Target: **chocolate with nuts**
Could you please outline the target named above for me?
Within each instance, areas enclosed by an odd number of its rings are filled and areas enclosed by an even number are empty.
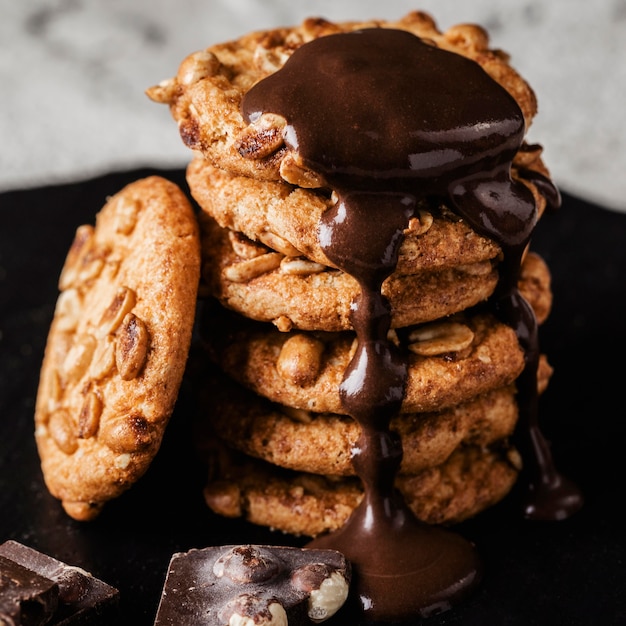
[[[185,553],[176,553],[171,559],[154,626],[177,626],[182,623],[189,626],[253,623],[257,626],[279,626],[318,623],[330,618],[340,609],[347,597],[351,571],[350,566],[343,555],[331,550],[317,550],[258,545],[232,545],[191,550]]]

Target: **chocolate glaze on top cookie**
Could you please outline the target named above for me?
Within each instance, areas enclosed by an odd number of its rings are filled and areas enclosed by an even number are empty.
[[[246,95],[241,106],[245,120],[252,123],[267,112],[286,118],[285,142],[306,167],[322,177],[326,185],[337,194],[338,202],[324,213],[319,225],[319,238],[327,257],[358,280],[361,292],[352,305],[352,320],[359,343],[339,389],[346,412],[359,422],[362,432],[351,459],[365,489],[364,499],[342,530],[314,541],[315,547],[332,547],[345,553],[355,566],[358,603],[368,619],[401,619],[443,611],[467,595],[480,579],[480,562],[472,546],[456,534],[417,522],[392,485],[403,455],[400,441],[389,428],[390,418],[398,412],[403,398],[407,370],[405,356],[387,339],[391,312],[380,286],[395,268],[403,232],[420,204],[446,203],[480,233],[494,239],[503,250],[499,283],[492,300],[493,309],[515,329],[526,354],[526,369],[521,381],[523,421],[533,443],[541,439],[536,420],[537,325],[534,314],[517,289],[521,260],[537,220],[537,209],[530,189],[510,177],[511,161],[524,140],[525,122],[516,101],[472,60],[437,48],[404,31],[379,28],[325,36],[299,47],[281,69],[255,85]],[[554,470],[544,445],[532,447],[541,468],[534,483],[535,491],[551,482],[556,488],[556,508],[552,497],[540,497],[542,513],[561,517],[578,508],[579,497]],[[544,476],[558,476],[557,480],[544,481]],[[329,97],[328,84],[335,86]]]

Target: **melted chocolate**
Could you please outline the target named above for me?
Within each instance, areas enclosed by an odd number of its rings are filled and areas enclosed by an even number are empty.
[[[353,452],[353,465],[364,486],[364,500],[341,530],[315,540],[311,545],[341,550],[353,562],[359,606],[368,619],[401,619],[444,611],[471,591],[480,579],[480,563],[473,546],[454,533],[423,524],[414,517],[393,485],[402,457],[401,441],[389,428],[390,419],[401,409],[407,374],[406,357],[387,337],[390,326],[390,306],[381,293],[382,282],[395,268],[403,233],[418,203],[434,199],[445,202],[479,232],[496,241],[504,250],[499,283],[492,300],[494,311],[516,331],[528,358],[521,389],[523,421],[534,442],[539,438],[535,419],[538,348],[536,322],[532,310],[517,290],[521,260],[538,217],[534,199],[527,187],[511,178],[511,161],[522,143],[525,129],[523,116],[515,100],[472,60],[428,45],[408,32],[389,29],[368,29],[318,38],[296,50],[281,70],[256,84],[245,96],[241,110],[248,123],[271,111],[287,119],[285,143],[336,192],[339,201],[320,218],[319,239],[329,259],[360,282],[360,294],[352,306],[352,322],[358,339],[356,352],[346,371],[340,389],[343,407],[360,425],[362,433]],[[539,461],[537,476],[557,475],[543,446],[526,446]],[[541,493],[539,509],[544,512],[551,507]],[[544,486],[542,478],[533,484]]]

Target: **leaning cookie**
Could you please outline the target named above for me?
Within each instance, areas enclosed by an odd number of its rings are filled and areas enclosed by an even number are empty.
[[[44,479],[51,493],[61,501],[66,512],[75,519],[88,520],[97,516],[104,504],[130,487],[144,473],[157,452],[176,399],[188,354],[195,311],[200,265],[199,229],[191,205],[177,185],[156,176],[133,182],[110,199],[96,217],[96,224],[79,226],[59,278],[60,291],[45,350],[35,411],[36,438]]]
[[[296,535],[314,536],[341,528],[363,497],[363,489],[357,477],[333,478],[288,470],[220,448],[218,441],[211,450],[214,454],[204,495],[207,506],[217,514],[230,518],[242,517],[253,523]],[[470,518],[500,501],[510,492],[517,478],[521,465],[519,453],[504,441],[490,448],[473,446],[461,447],[442,465],[411,475],[397,476],[396,484],[408,506],[420,520],[433,524],[454,524]]]

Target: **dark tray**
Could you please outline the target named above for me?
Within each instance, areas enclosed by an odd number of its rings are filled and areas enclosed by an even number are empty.
[[[544,216],[533,239],[533,248],[547,260],[553,275],[554,307],[540,334],[542,347],[556,371],[541,401],[541,423],[559,469],[579,485],[587,498],[584,508],[568,521],[533,524],[522,519],[510,499],[455,529],[476,543],[485,563],[485,579],[470,601],[424,623],[430,625],[626,625],[626,533],[623,527],[625,411],[624,404],[626,343],[626,216],[564,194],[562,210]],[[121,625],[152,626],[171,554],[197,547],[236,543],[301,544],[302,540],[251,525],[214,516],[203,504],[204,469],[196,463],[191,444],[184,386],[159,454],[143,479],[119,499],[109,503],[97,521],[82,524],[67,517],[43,484],[33,434],[34,401],[44,346],[57,295],[57,278],[77,226],[92,221],[107,198],[135,179],[158,172],[186,189],[183,171],[140,170],[113,174],[79,183],[0,194],[0,542],[14,539],[67,563],[83,567],[121,591]]]

